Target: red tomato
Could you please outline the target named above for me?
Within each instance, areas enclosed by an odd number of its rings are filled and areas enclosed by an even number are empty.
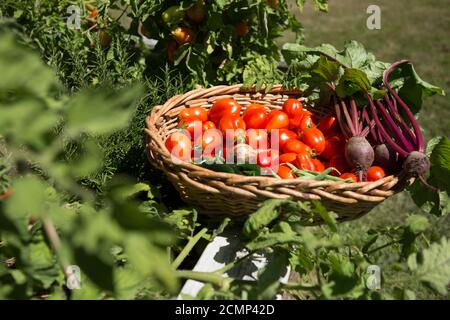
[[[297,153],[305,152],[309,154],[310,154],[311,150],[312,152],[311,148],[302,142],[296,139],[289,139],[291,140],[287,141],[282,150],[284,154],[285,153],[294,153],[299,154]]]
[[[266,130],[270,131],[274,129],[284,129],[288,128],[289,124],[289,118],[287,114],[282,111],[278,110],[272,110],[269,115],[269,120],[266,126]]]
[[[340,175],[340,178],[345,179],[351,179],[355,182],[358,182],[358,179],[356,175],[352,173],[342,173],[344,174]]]
[[[283,111],[288,115],[290,123],[289,127],[291,128],[295,128],[299,126],[303,117],[303,107],[302,102],[296,99],[289,99],[284,102],[283,107]]]
[[[343,173],[350,171],[350,167],[347,162],[344,154],[339,154],[334,156],[330,159],[329,166],[330,167],[336,168],[339,172],[339,175],[337,172],[333,171],[329,174],[336,176],[338,176]]]
[[[337,131],[339,125],[338,124],[336,117],[332,115],[328,115],[321,119],[321,120],[317,128],[326,136],[327,136],[331,135]]]
[[[320,157],[324,159],[329,160],[335,155],[344,153],[345,147],[345,141],[339,136],[334,136],[332,137],[327,139],[326,138],[324,151],[320,154]]]
[[[384,168],[382,168],[378,166],[371,166],[367,171],[367,181],[376,181],[385,177],[386,175],[383,169]]]
[[[218,100],[214,103],[209,112],[209,116],[211,121],[218,125],[221,118],[226,114],[239,116],[240,114],[241,106],[237,101],[232,98],[225,98]]]
[[[243,37],[247,35],[249,33],[250,29],[246,22],[242,21],[235,25],[235,31],[238,36],[239,37]]]
[[[246,126],[244,121],[240,116],[236,115],[226,114],[220,120],[219,125],[219,129],[222,133],[227,139],[245,139],[246,131],[245,133]],[[227,130],[232,130],[232,132],[227,132]]]
[[[257,163],[260,167],[264,168],[268,168],[271,167],[273,158],[274,159],[276,159],[277,156],[278,158],[278,154],[276,151],[272,150],[263,150],[259,152],[258,153],[257,159]]]
[[[303,115],[303,116],[298,127],[298,131],[300,135],[301,134],[307,129],[315,127],[315,124],[312,118],[312,114],[310,112],[306,113],[306,111]]]
[[[303,142],[314,150],[316,154],[320,154],[324,151],[325,147],[325,138],[322,132],[316,128],[311,128],[304,131],[302,137]]]
[[[249,144],[252,148],[256,150],[263,149],[268,149],[269,147],[267,131],[263,129],[251,129],[247,130],[246,138],[247,144]]]
[[[318,159],[314,158],[311,160],[314,166],[314,171],[319,172],[323,172],[325,169],[325,165]]]
[[[205,122],[208,120],[208,113],[206,109],[202,107],[189,107],[191,108],[186,108],[181,111],[179,115],[180,118],[185,120],[190,119],[196,119]]]
[[[269,120],[269,114],[266,110],[264,106],[259,104],[252,104],[244,111],[243,116],[243,118],[246,124],[247,128],[261,129],[265,128]]]
[[[216,128],[215,124],[211,121],[207,121],[205,122],[204,122],[202,127],[204,131],[211,129],[215,129]]]
[[[272,140],[273,144],[277,144],[278,142],[279,149],[282,149],[288,140],[293,139],[297,139],[297,134],[294,132],[290,130],[286,129],[281,129],[278,131],[278,135],[274,136],[273,134],[272,136]]]
[[[303,152],[297,154],[297,159],[296,164],[299,169],[305,170],[314,171],[315,167],[311,157],[310,156],[307,152],[303,151]]]
[[[279,161],[280,164],[285,163],[295,163],[297,159],[297,153],[285,153],[281,155],[280,154]]]
[[[203,156],[204,157],[212,156],[216,153],[214,152],[222,149],[223,143],[223,137],[221,133],[218,129],[209,129],[200,137],[196,139],[194,148],[201,148]]]
[[[191,140],[185,133],[181,132],[175,132],[166,140],[165,145],[173,157],[175,157],[183,161],[188,161],[191,159],[191,155],[192,145]]]
[[[187,133],[188,131],[192,140],[194,137],[194,132],[197,131],[201,136],[202,132],[203,126],[201,121],[197,119],[192,118],[189,118],[185,119],[181,119],[178,124],[178,127],[187,130]]]
[[[284,165],[281,165],[278,170],[277,173],[278,176],[283,179],[294,179],[296,178],[289,167]]]

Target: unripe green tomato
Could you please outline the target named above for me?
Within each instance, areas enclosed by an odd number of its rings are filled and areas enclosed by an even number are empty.
[[[172,6],[165,10],[162,14],[162,18],[165,23],[170,25],[171,24],[175,24],[179,22],[183,19],[184,15],[184,10],[183,10],[178,6]]]

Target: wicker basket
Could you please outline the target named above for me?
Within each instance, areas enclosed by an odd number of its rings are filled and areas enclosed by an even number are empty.
[[[287,98],[299,98],[300,93],[295,91],[288,91],[280,86],[274,86],[267,94],[253,90],[244,90],[240,84],[232,86],[218,86],[207,89],[197,89],[181,95],[172,97],[163,105],[154,107],[150,115],[146,119],[146,148],[149,160],[153,165],[164,171],[167,176],[179,192],[184,201],[198,208],[200,213],[211,215],[223,215],[238,216],[247,215],[255,211],[261,202],[269,198],[284,199],[290,198],[298,201],[319,200],[327,209],[337,213],[339,221],[343,221],[356,219],[368,212],[378,204],[402,189],[398,183],[398,178],[391,175],[375,182],[367,182],[353,183],[330,181],[322,181],[295,179],[283,180],[267,176],[246,176],[212,171],[191,163],[173,163],[169,152],[164,143],[167,137],[176,130],[178,121],[177,116],[182,109],[189,106],[203,106],[209,109],[216,100],[226,97],[234,97],[244,108],[251,103],[259,103],[273,109],[280,109]],[[323,223],[319,217],[311,223],[316,224]]]

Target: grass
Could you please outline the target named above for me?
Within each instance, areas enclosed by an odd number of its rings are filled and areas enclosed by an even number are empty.
[[[448,40],[448,32],[450,25],[450,14],[445,14],[448,4],[447,0],[424,1],[420,0],[342,0],[340,1],[329,1],[329,10],[327,14],[314,11],[313,7],[308,1],[303,13],[297,12],[297,16],[304,26],[307,45],[314,46],[324,42],[332,44],[338,48],[342,48],[345,41],[354,39],[363,43],[367,49],[375,54],[378,59],[388,62],[404,59],[409,59],[415,66],[417,72],[424,80],[441,87],[450,94],[450,44]],[[355,222],[347,223],[341,227],[357,238],[364,232],[370,228],[378,226],[393,226],[403,223],[407,215],[421,213],[411,200],[408,193],[404,192],[389,199],[377,207],[369,214]],[[420,122],[424,129],[426,139],[438,135],[450,136],[450,103],[447,97],[433,97],[426,100],[421,113]],[[429,234],[434,242],[443,236],[450,234],[450,217],[439,218],[427,216],[433,224]],[[367,7],[373,4],[378,5],[381,9],[381,30],[370,30],[366,27]],[[294,34],[286,34],[279,43],[294,41]],[[427,292],[416,292],[419,298],[435,298]]]

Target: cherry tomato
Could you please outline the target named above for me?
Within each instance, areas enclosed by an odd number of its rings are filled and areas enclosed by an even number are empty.
[[[205,16],[205,7],[204,0],[198,0],[194,5],[189,8],[186,12],[187,17],[193,22],[197,24],[200,24],[203,20]]]
[[[319,172],[323,172],[325,169],[325,165],[318,159],[314,158],[311,160],[314,166],[314,171]]]
[[[294,179],[296,178],[289,167],[284,165],[281,165],[278,170],[277,173],[278,176],[283,179]]]
[[[218,150],[222,148],[223,142],[223,136],[221,132],[217,129],[210,129],[206,131],[205,131],[202,136],[197,138],[195,142],[195,146],[196,148],[200,147],[204,152],[205,154],[205,151],[210,153],[214,150]]]
[[[339,154],[334,156],[330,159],[329,166],[335,168],[339,171],[339,175],[336,171],[331,171],[330,175],[338,176],[343,173],[350,171],[350,167],[347,162],[344,154]]]
[[[278,152],[277,152],[274,150],[262,150],[258,152],[257,159],[257,164],[262,168],[267,168],[271,167],[273,161],[277,156],[278,158]]]
[[[319,124],[317,128],[326,136],[329,136],[333,134],[337,131],[339,125],[338,124],[336,117],[332,115],[328,115],[321,119]]]
[[[297,159],[297,153],[285,153],[281,155],[280,154],[279,161],[280,164],[285,163],[295,163]]]
[[[98,16],[98,12],[97,9],[94,9],[94,10],[90,12],[89,17],[92,18],[96,18]]]
[[[297,154],[297,159],[296,164],[299,169],[305,170],[314,171],[315,167],[311,157],[310,156],[306,151],[304,151]]]
[[[208,130],[209,129],[214,129],[216,128],[215,124],[211,121],[208,121],[204,122],[202,127],[204,131]]]
[[[253,149],[258,150],[262,149],[264,150],[269,148],[267,131],[263,129],[251,129],[247,130],[246,138],[247,144],[249,144]]]
[[[268,4],[271,8],[276,9],[278,8],[280,3],[279,4],[279,0],[268,0]]]
[[[183,132],[175,132],[166,140],[165,145],[173,157],[175,157],[183,161],[189,161],[191,158],[191,154],[192,146],[191,139]]]
[[[259,104],[252,104],[247,107],[243,114],[243,118],[246,124],[247,128],[261,129],[265,128],[269,120],[269,114],[266,110],[264,106]]]
[[[246,133],[245,131],[246,127],[245,123],[240,116],[227,114],[223,116],[220,120],[218,128],[227,139],[245,139]],[[231,132],[228,130],[232,130]]]
[[[172,31],[172,35],[178,44],[181,45],[188,43],[193,43],[195,39],[195,34],[193,30],[188,28],[182,27],[178,27]]]
[[[352,179],[354,182],[358,182],[358,179],[356,175],[352,173],[344,173],[338,177],[341,177],[339,178],[346,179]]]
[[[283,149],[284,146],[288,140],[293,139],[297,139],[297,134],[294,132],[290,130],[286,129],[281,129],[278,131],[278,135],[272,135],[272,141],[274,145],[278,144],[279,148],[279,149]]]
[[[278,110],[272,110],[269,114],[269,120],[266,126],[266,130],[270,131],[276,129],[285,129],[289,127],[289,118],[287,114],[282,111]]]
[[[284,102],[283,107],[283,111],[288,115],[290,123],[289,127],[292,128],[297,128],[300,124],[303,117],[303,107],[302,102],[296,99],[289,99]]]
[[[312,114],[310,112],[304,113],[299,125],[298,126],[298,133],[301,134],[306,130],[311,128],[315,127],[315,124],[312,118]]]
[[[311,148],[302,142],[296,139],[291,139],[287,141],[282,150],[284,154],[285,153],[294,153],[299,154],[297,153],[305,152],[309,154],[312,152]]]
[[[320,157],[324,159],[329,160],[335,155],[344,153],[345,145],[345,140],[344,140],[339,136],[334,136],[325,140],[325,146],[324,150],[320,155]]]
[[[221,118],[226,114],[234,115],[239,116],[240,114],[241,109],[241,105],[235,100],[231,98],[225,98],[218,100],[214,103],[209,112],[209,116],[211,121],[218,125]]]
[[[302,138],[303,142],[314,150],[317,155],[321,154],[324,150],[325,148],[325,138],[322,132],[316,128],[309,128],[303,132]]]
[[[194,119],[199,120],[202,122],[206,122],[208,119],[208,113],[206,109],[202,107],[189,107],[191,108],[186,108],[181,111],[179,115],[180,118],[185,120],[190,119]]]
[[[185,119],[181,119],[178,124],[179,128],[187,130],[187,133],[188,131],[192,140],[196,131],[201,135],[202,133],[203,126],[201,121],[197,119],[192,118],[189,118]]]
[[[367,181],[376,181],[385,177],[386,176],[385,172],[382,167],[376,166],[371,166],[367,171]]]
[[[238,37],[244,37],[249,33],[250,29],[246,22],[242,21],[235,25],[235,31]]]

